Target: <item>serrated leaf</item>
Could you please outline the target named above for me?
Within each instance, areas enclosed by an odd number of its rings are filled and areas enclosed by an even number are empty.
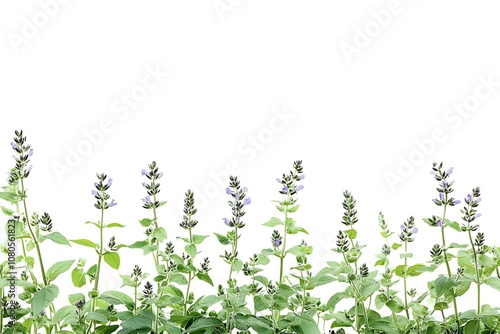
[[[67,245],[71,246],[70,242],[68,241],[66,237],[64,237],[61,233],[57,232],[52,232],[52,233],[45,235],[43,235],[39,237],[39,241],[42,242],[46,239],[48,239],[58,244]]]
[[[48,280],[51,281],[55,280],[59,275],[69,270],[75,261],[76,260],[66,260],[68,261],[63,261],[57,262],[54,264],[47,270],[46,275]]]
[[[79,288],[85,285],[86,283],[86,277],[82,268],[77,267],[72,270],[72,275],[71,273],[72,279],[72,283],[73,281],[74,286]]]
[[[118,253],[116,252],[107,252],[109,253],[105,253],[103,257],[105,262],[112,268],[116,270],[119,269],[120,263],[120,257]]]
[[[272,227],[274,227],[280,225],[284,225],[284,223],[281,219],[276,217],[272,217],[269,221],[263,224],[263,226]]]
[[[32,305],[32,309],[33,313],[36,317],[56,299],[59,293],[59,288],[54,285],[47,285],[35,293],[33,297],[31,305]]]
[[[84,246],[88,247],[93,248],[95,249],[97,246],[95,243],[87,239],[72,239],[71,242]]]
[[[230,244],[230,243],[229,239],[226,236],[216,233],[214,233],[216,236],[220,244],[221,243],[222,245],[226,245]]]

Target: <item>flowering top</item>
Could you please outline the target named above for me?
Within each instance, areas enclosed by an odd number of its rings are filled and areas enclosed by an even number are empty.
[[[482,215],[479,213],[477,213],[477,208],[481,200],[480,195],[480,187],[475,187],[477,188],[472,189],[472,193],[467,195],[464,200],[466,205],[461,211],[463,215],[462,218],[467,224],[467,226],[463,226],[461,230],[472,229],[474,232],[480,226],[476,225],[470,226],[470,223],[474,222],[476,218],[478,218]]]
[[[108,201],[110,197],[107,191],[112,185],[112,178],[107,178],[107,175],[103,173],[101,174],[97,173],[98,182],[94,183],[96,190],[92,190],[92,194],[97,200],[94,206],[98,209],[102,209],[104,210],[114,206],[117,204],[113,198],[109,203]]]
[[[142,175],[147,177],[150,181],[149,183],[143,182],[142,184],[147,190],[148,196],[142,198],[143,204],[143,208],[148,209],[155,209],[161,206],[163,202],[156,200],[156,196],[160,191],[159,186],[160,188],[160,183],[157,183],[157,180],[163,176],[163,173],[158,171],[158,168],[155,161],[148,165],[149,171],[143,169],[141,172]]]
[[[282,184],[283,188],[278,193],[290,196],[294,195],[305,187],[302,185],[296,185],[296,182],[303,180],[306,176],[303,173],[302,160],[298,160],[293,162],[293,170],[291,170],[289,174],[283,174],[281,179],[277,177],[276,181],[281,184]],[[294,204],[296,200],[290,198],[290,204]]]
[[[439,192],[439,197],[432,200],[435,204],[439,206],[444,205],[454,206],[461,203],[459,200],[456,200],[452,197],[448,197],[448,194],[452,193],[453,191],[452,185],[454,184],[454,181],[448,181],[449,176],[452,174],[454,168],[452,167],[445,171],[444,172],[442,168],[443,164],[434,163],[432,168],[431,173],[434,176],[435,180],[439,181],[439,187],[435,189]]]
[[[346,225],[347,226],[351,226],[358,222],[358,218],[356,217],[357,211],[358,210],[355,210],[356,201],[353,197],[350,192],[346,191],[343,193],[344,199],[344,200],[342,204],[345,211],[342,218],[342,224]]]
[[[229,187],[226,188],[226,192],[232,199],[228,201],[229,206],[230,206],[232,211],[232,215],[231,219],[223,218],[224,223],[228,226],[231,227],[243,228],[245,225],[241,219],[245,215],[245,211],[243,211],[243,207],[247,205],[251,204],[251,199],[247,196],[248,188],[240,186],[240,182],[237,177],[231,176],[229,178],[230,180]]]
[[[399,236],[401,241],[406,242],[412,242],[416,239],[412,236],[418,232],[418,230],[415,226],[414,217],[412,216],[400,226],[402,231]]]
[[[10,185],[21,179],[27,178],[29,176],[32,166],[28,164],[33,153],[33,150],[30,145],[26,144],[26,138],[23,134],[23,130],[17,131],[16,129],[15,134],[14,141],[10,143],[13,149],[17,154],[12,156],[16,162],[16,166],[12,169],[8,181]]]
[[[195,201],[194,198],[194,193],[190,190],[188,190],[185,194],[183,214],[182,222],[180,224],[181,227],[185,229],[189,229],[195,227],[198,223],[199,222],[191,217],[195,214],[196,214],[197,210],[194,206]]]

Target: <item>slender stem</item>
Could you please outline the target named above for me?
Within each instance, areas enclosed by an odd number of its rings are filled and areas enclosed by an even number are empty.
[[[32,270],[28,264],[27,268],[31,278],[34,285],[40,286]],[[24,238],[21,238],[21,241],[23,256],[26,263],[27,253],[26,247],[25,243]],[[16,211],[19,212],[20,212],[19,202],[16,202]]]
[[[23,200],[22,198],[24,209],[24,211],[26,219],[26,224],[28,227],[31,236],[36,248],[38,259],[39,261],[42,274],[43,281],[45,286],[47,286],[48,285],[46,276],[41,252],[38,240],[31,227],[28,213],[26,200],[24,183],[23,178],[20,178],[21,186],[21,192],[23,195]]]
[[[284,263],[284,259],[286,255],[286,250],[287,232],[288,208],[289,206],[290,196],[288,193],[284,212],[285,220],[284,235],[283,239],[282,250],[280,257],[280,270],[279,283],[281,284],[283,283],[284,269],[283,267]]]
[[[480,280],[478,264],[477,252],[476,251],[472,237],[470,229],[468,229],[468,233],[469,241],[470,241],[473,252],[476,278],[477,290],[477,312],[479,315],[481,311],[480,294]]]
[[[441,225],[442,223],[441,229],[443,252],[448,275],[449,279],[452,276],[450,267],[447,254],[445,236],[444,230],[447,205],[448,198],[448,194],[445,194],[445,202],[443,211],[443,215]],[[461,334],[460,321],[458,314],[458,310],[456,298],[455,293],[456,292],[452,291],[453,303],[455,316],[458,328],[458,333]]]
[[[404,265],[405,269],[403,278],[404,286],[404,296],[405,310],[406,316],[409,320],[410,318],[408,309],[407,294],[407,277],[406,272],[408,268],[407,263],[407,257],[405,257],[404,260]],[[405,239],[405,244],[404,249],[405,255],[407,252],[407,245],[408,243]]]
[[[104,208],[101,208],[101,217],[99,227],[100,238],[98,254],[98,260],[95,278],[93,292],[94,290],[97,295],[98,293],[98,289],[100,274],[102,257],[104,248],[103,243],[103,239],[104,217]],[[95,306],[96,301],[95,300],[95,296],[92,295],[91,308],[91,312],[95,312]],[[90,331],[92,327],[92,324],[96,325],[94,321],[91,321],[91,324],[88,329]]]
[[[354,294],[355,304],[355,329],[359,334],[360,326],[358,312],[357,308],[358,304],[358,297],[356,293]],[[345,263],[349,265],[350,266],[349,262],[347,260],[346,254],[344,253],[342,253]],[[354,284],[350,283],[351,286]]]
[[[4,319],[3,307],[0,307],[0,330],[3,330],[3,317]],[[4,295],[4,288],[1,288],[0,291],[0,301],[3,301]],[[2,276],[1,278],[3,278]]]
[[[238,242],[238,228],[239,227],[235,226],[233,232],[234,230],[235,239],[232,243],[232,255],[235,255],[236,253]],[[231,260],[229,275],[229,279],[231,279],[234,266],[234,264],[235,258]]]
[[[134,307],[133,314],[136,315],[137,315],[137,289],[138,283],[136,283],[136,285],[134,287]]]
[[[190,291],[190,288],[191,282],[193,278],[191,271],[189,271],[188,277],[188,281],[186,293],[183,308],[183,315],[186,316],[187,314],[187,304]],[[188,228],[189,234],[189,238],[190,244],[193,243],[193,240],[191,227]],[[191,259],[187,260],[190,262],[193,260]],[[190,220],[191,216],[190,215],[188,219]]]
[[[157,238],[155,238],[155,242],[156,248],[155,252],[153,252],[154,259],[155,265],[155,270],[156,269],[159,263],[159,242]],[[155,228],[158,228],[157,218],[156,207],[153,207],[153,220]],[[153,203],[156,203],[156,195],[157,194],[153,195]],[[154,184],[154,179],[153,181],[153,186]],[[159,288],[159,284],[158,282],[158,286]]]

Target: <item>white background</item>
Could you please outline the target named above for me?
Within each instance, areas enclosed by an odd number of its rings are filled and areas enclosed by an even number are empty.
[[[364,260],[372,268],[383,241],[378,234],[377,212],[383,211],[393,232],[412,214],[420,230],[411,246],[417,260],[426,261],[432,244],[441,242],[438,231],[423,224],[422,218],[442,213],[432,202],[437,184],[429,173],[433,161],[454,167],[455,196],[461,200],[473,187],[480,186],[483,194],[480,223],[488,243],[499,244],[496,211],[498,196],[498,109],[500,105],[499,3],[495,1],[279,1],[114,1],[37,1],[1,2],[0,7],[0,111],[0,168],[6,173],[13,165],[10,143],[15,129],[23,129],[34,149],[32,175],[27,179],[29,212],[51,213],[55,229],[68,237],[97,239],[96,230],[83,222],[99,219],[91,192],[96,172],[105,172],[115,180],[109,192],[119,205],[106,212],[106,222],[116,221],[127,225],[126,231],[106,230],[106,240],[114,233],[119,243],[129,244],[144,237],[137,221],[152,214],[141,208],[144,192],[140,171],[155,159],[162,172],[160,199],[169,202],[159,210],[160,224],[166,228],[170,241],[186,232],[180,228],[184,191],[193,188],[199,199],[197,234],[226,233],[222,218],[230,215],[223,183],[226,172],[235,173],[249,189],[252,204],[248,207],[239,251],[243,260],[269,244],[271,230],[260,225],[279,213],[269,200],[280,199],[276,177],[290,170],[293,160],[303,159],[305,189],[299,193],[300,210],[293,217],[311,233],[304,239],[316,249],[311,261],[317,270],[329,260],[341,260],[333,251],[342,213],[342,191],[350,190],[357,200],[359,241],[367,245]],[[138,91],[150,68],[169,73],[167,77],[128,113],[116,109],[123,95]],[[89,265],[95,262],[95,253],[80,246],[67,247],[46,243],[42,247],[47,267],[55,261],[86,256]],[[210,237],[201,256],[210,256],[218,283],[224,283],[228,268],[218,257],[225,249]],[[123,249],[120,273],[128,274],[136,263],[151,272],[151,257],[143,258],[140,251]],[[119,276],[106,268],[107,278],[101,289],[119,289]],[[448,241],[467,243],[466,235],[449,232]],[[463,117],[453,111],[454,106],[471,103]],[[460,220],[459,206],[449,210],[451,220]],[[76,289],[58,279],[65,288],[59,300]],[[268,270],[269,277],[277,277],[276,261]],[[107,133],[96,132],[102,122],[108,123]],[[488,79],[494,82],[489,91],[481,82]],[[302,236],[293,236],[289,245],[299,243]],[[498,300],[497,290],[484,299]],[[217,292],[204,287],[197,294]],[[474,97],[478,90],[485,97],[480,101]],[[440,130],[439,141],[428,142]],[[286,121],[275,117],[288,111]],[[236,164],[236,170],[227,170],[227,164]],[[92,144],[84,133],[94,134]],[[332,286],[329,294],[344,288]],[[84,156],[73,157],[78,148]],[[396,254],[391,264],[400,264]],[[468,309],[466,301],[458,307]],[[409,286],[419,286],[416,279]],[[471,288],[470,300],[476,298]]]

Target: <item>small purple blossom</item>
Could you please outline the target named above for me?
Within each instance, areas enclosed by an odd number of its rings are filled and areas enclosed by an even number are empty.
[[[481,198],[478,198],[476,199],[477,203],[481,202]]]
[[[94,182],[94,186],[97,187],[99,186],[99,183],[98,182]]]
[[[113,185],[112,184],[113,179],[111,178],[110,177],[107,181],[107,185],[109,186]]]
[[[303,185],[299,185],[296,189],[296,193],[297,192],[303,189],[305,187]]]
[[[31,148],[28,153],[28,156],[32,156],[33,154],[33,149]]]
[[[221,219],[223,220],[225,225],[229,226],[229,219],[225,218]]]
[[[98,196],[98,192],[96,190],[92,190],[91,192],[94,197],[97,197]]]
[[[405,225],[403,224],[400,225],[401,230],[405,230]]]
[[[462,202],[460,200],[456,200],[451,203],[452,205],[452,206],[460,204]]]
[[[282,183],[282,180],[278,178],[276,178],[276,180],[278,183]]]
[[[443,225],[442,226],[442,221],[441,220],[437,220],[437,222],[436,223],[438,227],[442,227]]]
[[[26,171],[31,171],[32,169],[32,165],[29,165],[26,169]]]
[[[474,218],[478,218],[481,217],[481,213],[476,213],[474,216]]]
[[[473,195],[469,194],[468,193],[466,202],[469,203],[472,201],[472,196]]]
[[[144,169],[142,169],[141,174],[141,175],[145,176],[149,173]]]
[[[445,198],[443,193],[440,193],[439,196],[440,199],[443,203],[445,200]]]
[[[231,191],[229,187],[227,187],[226,190],[226,194],[230,195],[231,193]]]
[[[418,228],[414,227],[411,231],[413,235],[414,234],[418,233]]]
[[[147,188],[148,186],[148,184],[144,182],[142,182],[142,186]]]
[[[235,199],[238,200],[239,200],[240,194],[238,193],[235,194]]]
[[[435,199],[432,199],[432,200],[435,204],[440,205],[440,204],[439,200]]]
[[[275,238],[274,240],[273,238],[273,242],[272,240],[274,246],[279,246],[281,244],[281,240],[280,242],[279,238]]]
[[[449,175],[453,172],[454,168],[455,167],[450,167],[447,172],[448,176]]]
[[[12,142],[9,144],[11,145],[13,149],[17,149],[19,147],[16,143]]]
[[[284,185],[283,190],[284,192],[288,192],[289,189],[288,186]]]
[[[161,178],[163,176],[163,172],[160,172],[157,177],[157,179]]]
[[[144,203],[145,204],[150,204],[152,203],[151,200],[150,196],[146,196],[145,198],[142,198],[142,200]]]
[[[304,180],[305,179],[305,175],[303,174],[299,176],[300,180]]]
[[[247,187],[243,187],[242,189],[243,193],[247,193],[248,192],[248,188]]]
[[[113,206],[117,205],[117,204],[113,198],[112,200],[109,204],[109,207],[113,207]]]
[[[243,205],[247,205],[251,204],[251,198],[249,197],[245,197],[244,202],[243,200]]]

